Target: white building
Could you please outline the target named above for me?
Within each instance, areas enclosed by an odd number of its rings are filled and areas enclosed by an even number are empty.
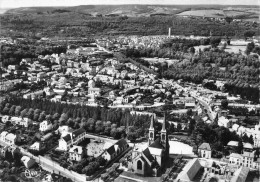
[[[203,143],[199,146],[198,151],[200,157],[210,159],[211,157],[211,152],[212,154],[211,148],[209,144],[210,143]]]
[[[70,148],[69,152],[69,156],[70,160],[75,161],[80,161],[82,159],[83,153],[83,148],[80,146],[75,146],[75,145],[71,148]]]
[[[42,132],[46,131],[51,130],[53,126],[51,122],[46,120],[42,122],[41,121],[39,130]]]
[[[258,161],[254,161],[254,152],[245,152],[244,150],[243,154],[233,153],[230,154],[229,159],[229,163],[232,164],[236,165],[241,166],[252,168],[258,169],[260,167],[259,164],[259,159]]]
[[[86,138],[86,132],[83,128],[79,128],[81,129],[78,129],[72,132],[67,134],[66,136],[62,137],[59,141],[59,145],[57,149],[58,150],[66,151],[69,150],[72,145],[75,145],[82,141]]]

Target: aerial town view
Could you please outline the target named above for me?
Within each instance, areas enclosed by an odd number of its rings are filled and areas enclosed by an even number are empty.
[[[51,0],[0,0],[0,182],[260,182],[260,176],[260,0],[166,0],[162,1],[150,0]]]

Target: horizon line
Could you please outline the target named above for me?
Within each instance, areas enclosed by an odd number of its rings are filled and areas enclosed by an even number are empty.
[[[135,4],[137,3],[133,4],[128,3],[126,4],[87,4],[75,5],[69,6],[71,5],[59,6],[47,6],[49,5],[41,6],[29,6],[13,7],[0,7],[0,9],[5,9],[10,8],[8,9],[22,8],[39,7],[69,7],[86,6],[92,5],[95,6],[109,6],[126,5],[143,5],[164,6],[191,6],[195,5],[197,6],[202,5],[215,6],[213,5],[224,6],[260,6],[260,4],[202,4],[204,3],[200,4]]]

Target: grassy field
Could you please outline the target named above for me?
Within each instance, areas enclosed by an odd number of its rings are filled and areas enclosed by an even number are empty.
[[[224,15],[223,10],[215,10],[212,9],[208,10],[192,10],[183,12],[177,15],[184,16],[199,16],[204,17],[202,16],[209,17],[222,17],[223,19]]]

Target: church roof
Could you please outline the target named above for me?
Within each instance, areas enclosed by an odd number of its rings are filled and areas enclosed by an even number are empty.
[[[154,158],[151,154],[149,150],[149,148],[146,148],[143,152],[144,156],[150,161],[147,162],[151,163],[153,163],[151,162],[155,159]]]
[[[160,142],[160,138],[157,138],[149,147],[160,149],[164,149],[164,147]]]

